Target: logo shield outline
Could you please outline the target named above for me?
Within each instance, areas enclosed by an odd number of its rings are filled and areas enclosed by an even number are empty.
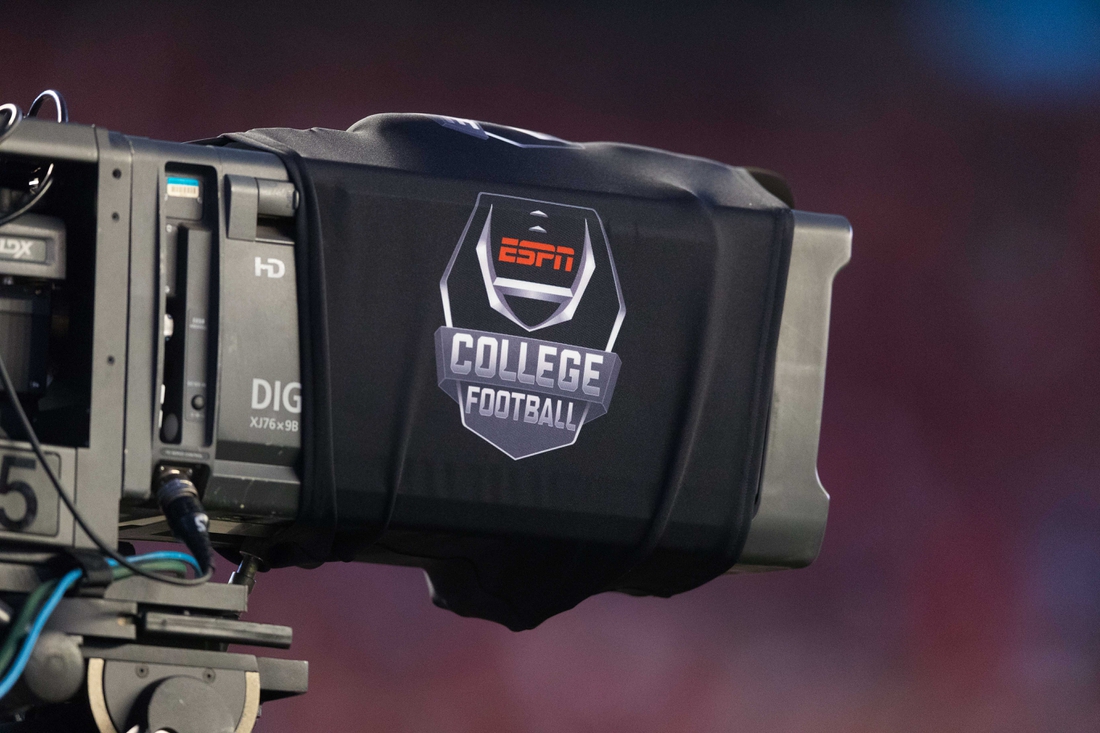
[[[606,413],[621,362],[612,350],[619,334],[626,312],[622,289],[604,224],[597,212],[589,207],[495,193],[480,192],[439,282],[445,326],[436,331],[435,340],[438,387],[458,405],[462,426],[513,460],[519,460],[574,445],[585,425]],[[463,406],[464,386],[480,384],[491,386],[491,381],[458,377],[447,372],[448,351],[443,331],[456,328],[452,313],[450,278],[461,253],[467,245],[476,262],[472,276],[481,279],[488,300],[482,302],[527,333],[572,321],[596,271],[604,272],[604,265],[595,262],[606,254],[606,271],[614,290],[616,306],[605,345],[590,347],[552,341],[541,342],[553,346],[595,350],[603,353],[610,376],[603,405],[584,396],[574,402],[581,411],[560,414],[568,429],[551,442],[542,439],[532,440],[530,431],[534,426],[525,423],[497,431],[494,418],[487,423],[477,415],[477,405],[468,415]],[[575,243],[577,274],[568,287],[501,277],[493,263],[492,228],[494,206],[492,199],[504,199],[538,207],[530,213],[539,218],[548,216],[542,209],[548,206],[583,211],[583,242]],[[559,304],[551,315],[533,326],[523,322],[510,308],[504,296],[515,296]],[[554,391],[528,387],[523,391],[549,398]],[[476,327],[466,327],[489,336],[506,336],[493,330],[479,332]],[[472,228],[478,237],[469,241]],[[479,209],[486,220],[479,223]],[[573,236],[582,235],[578,227]],[[530,242],[537,247],[546,243]],[[532,227],[531,231],[546,232]],[[501,244],[514,245],[510,240]]]
[[[572,284],[569,288],[530,281],[501,277],[497,275],[492,255],[491,232],[493,209],[491,204],[475,249],[479,262],[487,296],[491,307],[528,332],[534,331],[571,320],[574,315],[595,270],[595,263],[588,221],[584,221],[584,238],[576,275]],[[503,296],[513,296],[558,303],[559,307],[548,317],[535,325],[529,325],[517,316]]]

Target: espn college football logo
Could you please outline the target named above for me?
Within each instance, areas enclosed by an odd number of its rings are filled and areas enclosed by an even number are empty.
[[[584,425],[607,412],[621,365],[612,349],[625,315],[621,289],[603,224],[594,209],[487,193],[480,194],[440,283],[446,324],[435,333],[438,385],[458,403],[462,425],[516,460],[573,444]]]

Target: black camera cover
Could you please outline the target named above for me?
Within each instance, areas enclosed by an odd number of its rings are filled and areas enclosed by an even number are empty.
[[[303,396],[302,497],[298,520],[269,550],[272,565],[311,564],[337,559],[399,563],[425,567],[437,605],[525,630],[603,590],[666,596],[695,588],[735,564],[752,519],[760,481],[775,355],[793,226],[792,212],[742,168],[641,147],[609,143],[573,143],[519,129],[438,116],[387,113],[366,118],[347,131],[263,129],[223,136],[221,144],[243,145],[279,153],[302,195],[297,253]]]

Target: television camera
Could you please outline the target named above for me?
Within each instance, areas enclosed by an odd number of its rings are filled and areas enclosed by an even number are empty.
[[[413,565],[426,569],[434,603],[523,630],[604,590],[667,597],[726,574],[806,566],[820,550],[829,502],[815,472],[832,280],[850,256],[850,227],[841,217],[794,211],[789,188],[774,174],[634,146],[571,142],[515,128],[431,115],[375,115],[345,131],[265,129],[181,145],[69,123],[64,101],[52,90],[38,97],[26,117],[15,105],[0,106],[0,553],[0,620],[8,626],[0,658],[0,705],[14,730],[250,732],[263,702],[306,692],[307,663],[228,651],[228,645],[289,648],[291,629],[241,620],[258,571],[339,560]],[[190,551],[134,554],[130,541],[182,541]],[[217,552],[240,565],[229,584],[208,583]],[[57,108],[57,122],[35,118],[45,103]]]

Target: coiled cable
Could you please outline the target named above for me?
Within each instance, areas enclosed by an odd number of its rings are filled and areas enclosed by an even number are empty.
[[[52,186],[54,179],[54,164],[50,162],[44,174],[31,180],[28,187],[28,199],[12,210],[0,216],[0,226],[13,221],[31,210],[43,199]],[[60,92],[50,89],[39,94],[32,103],[27,116],[35,118],[46,100],[52,100],[56,108],[57,123],[67,123],[69,118],[67,105]],[[4,126],[0,134],[0,143],[25,118],[22,111],[16,104],[8,103],[0,106],[0,114],[7,114],[6,120],[2,122]]]

